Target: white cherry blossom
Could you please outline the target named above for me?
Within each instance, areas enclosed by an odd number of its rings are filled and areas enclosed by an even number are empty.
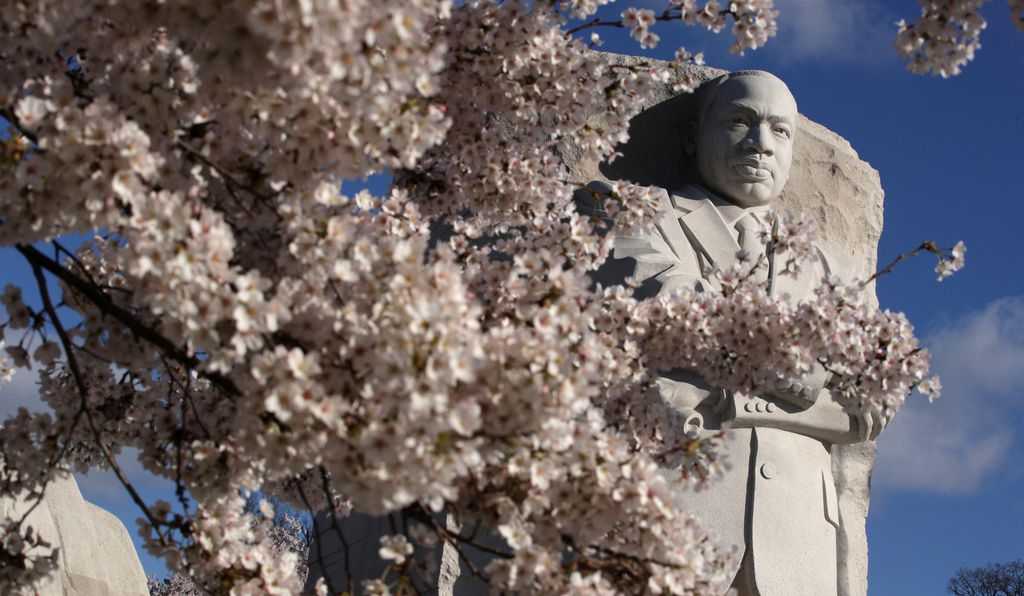
[[[0,381],[35,360],[48,413],[19,412],[0,425],[0,495],[36,498],[57,473],[118,467],[116,454],[133,447],[146,471],[175,482],[174,502],[139,502],[145,548],[204,589],[229,593],[298,593],[296,561],[244,509],[240,491],[256,489],[338,520],[354,510],[403,516],[424,543],[474,549],[471,536],[433,524],[441,513],[495,529],[507,542],[484,572],[497,590],[539,593],[723,593],[731,579],[698,522],[671,508],[667,472],[698,490],[716,479],[725,464],[717,455],[723,437],[697,438],[680,431],[671,409],[656,397],[657,371],[684,365],[730,391],[755,392],[821,364],[841,374],[840,399],[851,412],[892,414],[913,388],[930,389],[926,358],[903,315],[875,310],[859,296],[859,285],[826,280],[813,300],[795,306],[769,297],[743,268],[717,272],[728,291],[637,300],[628,286],[594,287],[588,274],[608,259],[614,226],[644,226],[653,222],[656,190],[619,182],[601,206],[608,221],[580,215],[562,155],[571,150],[588,162],[611,158],[628,136],[628,123],[671,73],[662,67],[613,65],[587,48],[591,27],[623,27],[645,47],[671,22],[733,33],[735,53],[758,47],[776,33],[771,0],[672,1],[664,13],[628,7],[618,23],[592,17],[605,0],[543,2],[418,0],[159,2],[25,0],[0,4],[0,106],[14,130],[0,148],[0,243],[15,246],[38,277],[39,300],[28,305],[17,285],[4,286]],[[30,592],[59,556],[22,523],[4,525],[0,592]],[[806,220],[783,215],[765,234],[795,273],[811,253]],[[386,538],[380,553],[398,566],[413,565],[410,542],[401,534]],[[377,194],[351,187],[369,174],[390,176],[389,188]],[[940,254],[945,272],[962,266],[963,249]],[[369,592],[387,593],[387,581],[362,585]],[[675,63],[702,60],[681,49]],[[967,49],[979,23],[968,17]],[[344,590],[323,580],[317,593]],[[696,81],[682,79],[676,90],[691,91]],[[86,239],[68,250],[65,236]]]

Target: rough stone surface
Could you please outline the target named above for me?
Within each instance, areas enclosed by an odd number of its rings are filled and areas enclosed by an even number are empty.
[[[55,577],[38,591],[41,596],[73,595],[88,596],[128,596],[148,594],[146,576],[129,534],[123,524],[112,514],[84,500],[73,477],[65,476],[52,482],[46,489],[44,500],[29,516],[27,523],[40,532],[44,539],[60,549],[59,569]],[[23,500],[0,499],[0,513],[7,518],[22,515],[30,505]]]
[[[316,517],[317,540],[313,540],[308,557],[309,574],[303,592],[312,594],[317,580],[326,574],[337,592],[347,592],[351,573],[351,583],[357,594],[362,581],[383,577],[389,564],[379,556],[380,538],[395,532],[403,523],[399,515],[369,515],[356,512],[338,520],[339,527],[335,528],[330,513],[320,512]],[[467,573],[460,573],[460,561],[456,550],[446,543],[434,550],[414,544],[413,558],[422,566],[433,571],[434,576],[426,577],[415,572],[411,578],[418,594],[438,594],[445,596],[487,593],[486,586],[476,578]],[[446,519],[439,516],[435,521],[453,531],[459,530],[450,514]],[[346,561],[344,545],[347,545],[348,556]]]
[[[849,277],[864,278],[876,269],[877,248],[882,226],[883,196],[878,173],[859,157],[846,140],[822,126],[800,115],[797,129],[793,164],[788,184],[776,204],[777,208],[810,214],[815,221],[818,243]],[[694,111],[690,94],[675,95],[669,83],[662,86],[660,94],[630,124],[630,142],[620,148],[622,156],[610,163],[581,162],[571,149],[563,156],[574,181],[583,184],[595,180],[627,180],[640,184],[675,189],[697,180],[695,174],[684,159],[683,143],[684,133]],[[841,522],[838,534],[838,594],[846,596],[867,594],[867,547],[865,524],[869,503],[869,479],[875,456],[875,442],[832,447],[832,467],[837,486]],[[676,72],[677,80],[686,77],[701,82],[716,77],[725,71],[703,67],[689,67]],[[620,64],[637,64],[649,61],[645,58],[607,54],[609,61]]]

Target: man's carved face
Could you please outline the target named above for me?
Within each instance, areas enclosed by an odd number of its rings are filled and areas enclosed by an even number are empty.
[[[745,208],[769,204],[780,194],[788,179],[792,160],[793,141],[796,127],[797,111],[796,103],[788,88],[778,80],[764,76],[742,75],[727,79],[718,89],[697,131],[695,147],[699,171],[704,184],[730,202]]]

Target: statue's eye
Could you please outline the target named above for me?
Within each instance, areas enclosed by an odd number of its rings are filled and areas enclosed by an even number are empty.
[[[775,127],[772,131],[785,138],[790,138],[791,134],[790,130],[785,127]]]
[[[745,119],[741,116],[734,116],[730,118],[729,122],[732,124],[740,125],[745,124]]]

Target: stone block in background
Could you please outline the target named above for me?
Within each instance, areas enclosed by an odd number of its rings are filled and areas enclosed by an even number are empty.
[[[135,596],[148,595],[147,578],[130,536],[122,522],[109,512],[83,499],[74,477],[65,474],[52,481],[46,489],[43,500],[32,512],[26,521],[50,544],[61,549],[57,573],[36,593],[40,596]],[[32,504],[24,500],[0,499],[0,514],[5,518],[20,517]]]

